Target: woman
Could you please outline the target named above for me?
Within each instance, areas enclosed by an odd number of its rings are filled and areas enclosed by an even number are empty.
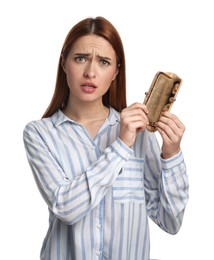
[[[28,159],[39,189],[49,208],[49,228],[41,252],[41,259],[74,259],[78,260],[87,259],[124,259],[128,260],[137,259],[149,259],[149,250],[150,246],[149,237],[148,216],[165,231],[174,234],[179,231],[188,197],[188,183],[183,155],[180,149],[180,144],[185,128],[181,121],[174,115],[168,112],[164,113],[157,125],[163,140],[161,152],[154,134],[145,130],[148,123],[146,106],[140,103],[135,103],[126,108],[126,99],[125,60],[123,47],[119,34],[110,22],[101,17],[84,19],[74,26],[69,33],[64,43],[59,61],[55,92],[48,108],[41,120],[30,122],[24,129],[24,141]]]

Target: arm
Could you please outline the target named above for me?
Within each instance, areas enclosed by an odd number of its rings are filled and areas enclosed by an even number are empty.
[[[39,189],[49,208],[57,217],[68,224],[73,224],[83,217],[91,210],[96,207],[105,195],[109,187],[111,186],[118,175],[122,167],[131,155],[131,150],[122,143],[119,138],[114,141],[111,146],[104,150],[103,154],[78,177],[71,181],[66,176],[66,174],[54,158],[46,144],[39,133],[34,124],[28,124],[24,131],[23,137],[28,160]]]
[[[159,145],[154,134],[146,132],[148,135],[147,144],[143,144],[145,153],[141,156],[145,156],[144,184],[148,215],[155,222],[163,229],[168,232],[174,234],[178,231],[181,225],[185,207],[188,199],[188,181],[186,173],[186,168],[180,148],[180,144],[185,128],[184,126],[176,116],[168,112],[164,112],[157,125],[157,128],[163,139],[162,152],[162,158]],[[144,130],[149,122],[147,117],[148,111],[145,105],[139,103],[135,103],[123,110],[121,114],[121,121],[120,138],[127,146],[131,147],[135,142],[137,134]]]
[[[147,211],[150,218],[164,230],[169,233],[174,234],[178,232],[181,226],[185,208],[188,200],[188,179],[186,173],[186,167],[184,161],[183,156],[181,151],[177,154],[169,159],[162,159],[160,156],[160,151],[159,146],[154,135],[152,134],[150,135],[148,151],[146,156],[145,177],[145,192],[147,207]]]
[[[180,146],[181,140],[185,130],[185,128],[181,121],[174,115],[165,111],[157,124],[157,128],[163,140],[161,157],[158,144],[153,135],[153,141],[150,138],[148,151],[146,157],[147,166],[146,169],[146,176],[145,181],[148,213],[153,220],[162,228],[168,232],[173,234],[177,233],[181,225],[185,208],[188,200],[188,179],[186,173],[186,168]]]

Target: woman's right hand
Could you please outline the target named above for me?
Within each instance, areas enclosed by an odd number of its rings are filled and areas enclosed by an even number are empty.
[[[135,103],[130,106],[122,110],[121,114],[120,115],[120,132],[119,137],[122,141],[124,143],[129,147],[130,147],[134,144],[136,137],[137,133],[143,131],[149,123],[147,115],[148,113],[147,107],[143,104],[139,103]]]

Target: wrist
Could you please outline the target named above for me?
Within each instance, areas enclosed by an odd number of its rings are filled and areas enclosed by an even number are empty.
[[[166,153],[162,152],[161,155],[162,159],[166,160],[172,158],[173,157],[181,151],[181,149],[178,149],[178,150],[171,153]]]

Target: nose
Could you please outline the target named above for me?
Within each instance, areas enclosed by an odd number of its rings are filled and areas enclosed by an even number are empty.
[[[84,77],[90,79],[95,78],[96,75],[95,70],[95,64],[92,62],[88,62],[86,68],[85,66]]]

